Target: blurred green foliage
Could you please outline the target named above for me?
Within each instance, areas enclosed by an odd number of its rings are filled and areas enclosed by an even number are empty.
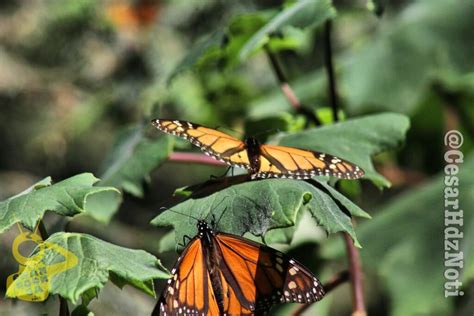
[[[148,223],[160,213],[159,207],[173,205],[172,193],[178,188],[205,181],[224,170],[198,165],[182,165],[164,160],[174,144],[174,150],[192,150],[189,144],[160,135],[147,123],[153,117],[179,118],[214,127],[226,127],[225,131],[237,135],[260,135],[261,139],[331,152],[352,158],[370,171],[367,179],[387,188],[383,193],[369,181],[339,183],[340,191],[353,199],[355,204],[339,193],[344,207],[367,211],[374,219],[359,219],[354,228],[346,216],[346,227],[361,241],[369,315],[472,315],[474,289],[472,251],[472,174],[474,71],[472,38],[474,2],[466,0],[454,3],[442,0],[396,1],[375,0],[354,2],[321,0],[167,1],[44,1],[26,2],[11,0],[0,2],[0,208],[2,212],[34,197],[39,203],[21,208],[20,219],[31,227],[46,209],[45,222],[52,232],[65,229],[57,213],[70,216],[67,229],[90,234],[128,248],[144,248],[155,255],[159,246],[174,245],[167,229],[158,230]],[[465,267],[462,276],[464,296],[455,299],[443,297],[443,182],[438,174],[445,166],[443,136],[448,129],[457,129],[464,135],[462,175],[459,189],[465,213],[464,233]],[[284,202],[292,204],[279,219],[301,220],[296,226],[268,232],[264,239],[288,242],[293,235],[300,236],[299,246],[285,245],[287,250],[327,280],[334,273],[347,268],[338,242],[325,242],[298,210],[308,192],[305,188]],[[324,65],[324,21],[333,19],[333,43],[341,116],[346,121],[332,126]],[[264,49],[276,54],[292,88],[306,110],[317,115],[325,125],[318,129],[304,114],[293,109],[282,94]],[[351,310],[350,294],[345,284],[314,307],[319,315],[347,315]],[[6,293],[4,280],[19,267],[10,256],[11,242],[17,232],[13,226],[0,237],[0,292]],[[54,304],[13,303],[2,298],[0,313],[58,313]],[[92,172],[103,180],[96,187],[90,178],[68,199],[54,189],[82,172]],[[100,299],[91,301],[91,311],[112,312],[117,304],[127,305],[105,286]],[[255,215],[280,209],[270,194],[262,197],[255,209],[250,201],[238,205]],[[325,202],[334,204],[327,191],[312,189],[312,211],[321,211]],[[184,213],[206,213],[210,201],[190,201],[178,205]],[[263,226],[241,227],[224,221],[223,226],[241,232],[264,233]],[[151,311],[155,301],[140,300],[131,310]],[[165,266],[172,266],[176,253],[159,253]],[[338,126],[359,121],[365,122],[339,135]],[[192,221],[182,223],[180,234],[193,234]],[[108,186],[115,186],[123,192],[123,202],[118,210],[119,198]],[[20,218],[3,217],[3,231]],[[86,220],[79,212],[110,223],[106,225]],[[36,183],[41,184],[22,195],[6,200]],[[285,306],[274,313],[288,314],[295,306]],[[125,297],[142,297],[125,286]],[[85,300],[94,298],[94,288],[85,292]],[[343,206],[330,206],[344,216]],[[157,258],[147,253],[145,265]],[[263,181],[238,186],[268,185]],[[56,184],[41,181],[51,175]],[[105,241],[94,239],[98,250]],[[314,245],[323,244],[323,255]],[[217,193],[226,195],[234,186]],[[46,201],[40,196],[49,189]],[[60,233],[49,238],[64,238]],[[164,284],[157,282],[159,292]],[[351,117],[374,114],[363,118]]]

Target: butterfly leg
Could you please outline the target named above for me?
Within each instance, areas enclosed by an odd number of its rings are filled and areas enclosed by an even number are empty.
[[[229,166],[223,174],[219,176],[210,175],[212,176],[210,176],[211,180],[218,180],[224,178],[225,178],[225,177],[231,168],[232,172],[232,176],[233,174],[233,170],[232,166]]]
[[[178,243],[177,245],[182,248],[184,248],[187,243],[186,240],[187,237],[188,241],[191,241],[192,239],[192,238],[186,235],[184,235],[183,238],[182,243]]]

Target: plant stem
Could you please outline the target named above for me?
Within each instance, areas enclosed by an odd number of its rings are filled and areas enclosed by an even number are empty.
[[[337,89],[335,77],[334,72],[333,59],[332,57],[333,55],[331,39],[332,21],[328,20],[325,25],[325,32],[324,37],[325,43],[324,47],[325,49],[325,67],[328,79],[328,89],[329,101],[332,109],[333,121],[336,122],[338,121],[338,104]]]
[[[348,255],[350,276],[352,292],[353,308],[352,316],[363,316],[368,315],[365,308],[364,297],[362,279],[362,271],[360,257],[359,253],[357,249],[354,245],[352,239],[349,234],[344,232],[343,234],[345,242]]]
[[[354,245],[349,233],[343,232],[348,258],[352,293],[353,303],[353,316],[363,316],[367,315],[365,307],[362,279],[362,271],[360,257],[358,250]],[[325,66],[328,78],[328,88],[329,100],[332,110],[334,123],[338,121],[338,111],[339,107],[337,95],[337,88],[334,73],[331,38],[332,22],[328,20],[325,26]]]
[[[347,282],[349,279],[349,271],[345,270],[338,273],[331,278],[328,282],[323,285],[324,291],[325,289],[326,294],[330,292],[337,287],[343,283]],[[299,316],[311,306],[312,306],[312,303],[310,304],[301,305],[293,314],[293,316]]]
[[[194,163],[217,166],[227,166],[226,164],[213,158],[200,153],[196,153],[176,152],[172,152],[168,158],[169,161],[177,162]]]
[[[70,316],[67,300],[59,295],[58,294],[59,300],[59,316]],[[38,229],[40,233],[41,237],[43,241],[49,238],[49,235],[45,226],[43,220],[40,220],[38,224]]]
[[[267,55],[271,65],[274,73],[278,81],[280,88],[291,106],[299,113],[303,114],[307,119],[313,122],[316,126],[320,126],[321,122],[315,114],[304,107],[302,105],[291,86],[290,86],[276,55],[265,45],[265,51]]]

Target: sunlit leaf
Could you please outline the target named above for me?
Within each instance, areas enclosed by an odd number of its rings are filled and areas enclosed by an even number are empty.
[[[45,179],[23,192],[6,200],[0,202],[0,234],[16,223],[20,223],[33,231],[37,223],[46,211],[52,211],[61,215],[68,216],[73,216],[80,213],[84,213],[101,221],[107,222],[116,210],[118,206],[119,198],[120,194],[118,190],[112,187],[98,186],[93,186],[99,179],[95,178],[91,173],[84,173],[72,177],[52,185],[50,177]],[[98,208],[96,203],[87,204],[93,199],[100,198],[100,195],[106,195],[110,199],[107,204],[102,204],[103,208]]]
[[[159,226],[167,226],[172,225],[176,231],[175,241],[182,244],[184,236],[193,237],[196,233],[196,219],[206,219],[210,224],[213,220],[218,223],[217,230],[239,235],[249,232],[255,235],[260,236],[273,229],[294,226],[299,212],[309,211],[318,223],[329,233],[344,231],[349,233],[354,240],[355,244],[359,246],[350,218],[347,214],[369,218],[368,214],[323,182],[313,180],[313,185],[304,181],[281,179],[268,179],[264,180],[247,182],[228,187],[211,194],[200,197],[193,197],[165,211],[153,220],[152,224]],[[289,242],[291,238],[291,233],[286,240],[277,240],[281,242]]]
[[[382,187],[387,187],[391,185],[384,177],[375,171],[371,160],[371,156],[389,149],[397,148],[405,139],[405,135],[409,127],[409,119],[404,115],[392,113],[379,114],[356,118],[334,124],[286,135],[282,135],[276,138],[279,144],[329,153],[340,157],[356,164],[363,168],[366,173],[365,178],[372,180],[376,184]]]
[[[46,292],[50,294],[58,294],[76,304],[84,293],[91,289],[101,289],[109,279],[117,280],[118,286],[129,284],[151,295],[155,295],[153,284],[153,279],[170,277],[168,273],[161,265],[159,260],[152,255],[142,250],[136,250],[120,247],[101,240],[87,234],[65,233],[60,232],[51,236],[43,243],[38,246],[26,263],[25,269],[9,287],[6,294],[10,298],[27,295],[36,295]],[[38,286],[27,286],[35,283]]]

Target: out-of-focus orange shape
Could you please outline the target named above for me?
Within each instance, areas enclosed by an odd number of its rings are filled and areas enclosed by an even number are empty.
[[[111,22],[113,24],[118,28],[138,28],[150,26],[155,21],[159,11],[159,0],[138,0],[133,2],[114,2],[106,5],[105,10],[106,15]]]

